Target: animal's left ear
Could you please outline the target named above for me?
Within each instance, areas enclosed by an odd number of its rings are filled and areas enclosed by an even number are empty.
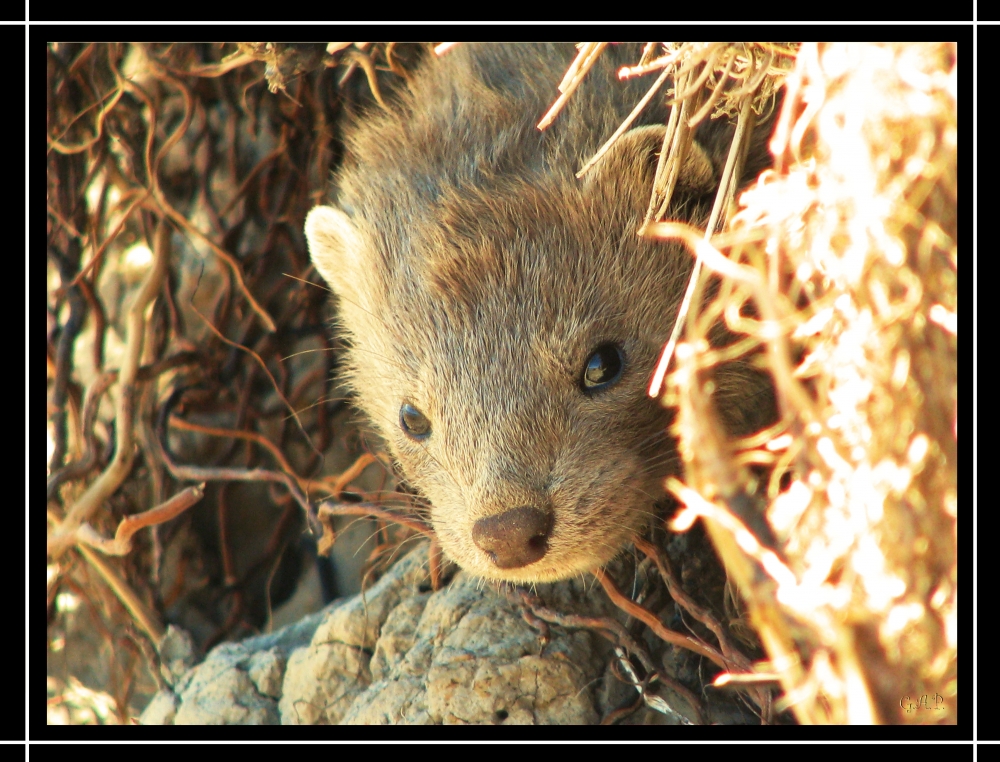
[[[632,129],[621,136],[608,152],[584,178],[584,190],[589,193],[600,188],[609,193],[621,194],[633,188],[648,201],[652,186],[666,130],[665,125],[651,125]],[[675,192],[687,195],[700,196],[713,192],[717,184],[716,170],[705,151],[696,141],[692,141],[678,178]]]
[[[357,282],[366,270],[363,244],[356,228],[349,216],[340,209],[327,206],[317,206],[311,210],[306,219],[305,231],[313,263],[334,292],[339,296],[356,299]]]

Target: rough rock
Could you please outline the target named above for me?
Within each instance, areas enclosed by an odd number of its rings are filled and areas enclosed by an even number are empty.
[[[592,632],[552,626],[548,643],[523,618],[517,604],[460,572],[439,592],[428,589],[426,548],[419,548],[394,566],[364,594],[330,604],[326,609],[276,633],[218,646],[200,663],[177,680],[172,691],[161,691],[142,714],[143,724],[431,724],[562,724],[595,723],[599,718],[594,682],[604,673],[608,647]],[[548,605],[578,611],[594,598],[581,581],[539,587]]]

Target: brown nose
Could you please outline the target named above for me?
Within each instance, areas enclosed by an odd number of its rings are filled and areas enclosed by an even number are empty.
[[[551,515],[547,512],[531,506],[523,506],[477,520],[473,526],[472,535],[475,544],[489,555],[494,564],[499,568],[506,569],[522,567],[542,558],[547,551],[547,541],[551,526]]]

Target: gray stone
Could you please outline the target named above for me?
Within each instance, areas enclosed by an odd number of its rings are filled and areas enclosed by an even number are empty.
[[[194,645],[190,634],[186,631],[173,625],[169,625],[158,646],[161,665],[161,673],[165,681],[170,685],[174,685],[195,663]]]
[[[212,651],[207,659],[193,670],[193,675],[179,695],[179,705],[174,720],[176,725],[203,724],[246,725],[255,724],[278,724],[279,718],[276,701],[259,693],[256,686],[247,671],[251,660],[251,653],[241,644],[224,644]]]
[[[247,667],[247,671],[259,694],[275,699],[280,698],[286,663],[285,653],[279,648],[271,648],[271,649],[254,653],[250,656]]]
[[[170,689],[164,689],[157,692],[141,714],[139,718],[139,725],[170,725],[174,723],[177,708],[179,704],[179,699]]]
[[[429,591],[426,547],[420,547],[398,562],[364,593],[337,602],[276,633],[220,645],[176,682],[172,692],[160,692],[142,715],[142,721],[152,724],[352,724],[590,724],[598,722],[612,694],[597,688],[612,679],[606,672],[610,648],[604,639],[588,630],[550,626],[548,643],[524,619],[519,606],[460,571],[442,590]],[[620,615],[601,592],[579,579],[537,588],[549,608],[601,616]],[[619,707],[623,692],[619,687],[613,704]]]
[[[590,634],[552,628],[552,641],[543,649],[537,632],[527,625],[513,604],[492,592],[482,590],[476,581],[460,574],[447,588],[400,605],[386,621],[372,659],[372,676],[380,678],[355,700],[340,722],[347,724],[590,724],[598,720],[588,686],[603,668],[603,658],[595,655]]]

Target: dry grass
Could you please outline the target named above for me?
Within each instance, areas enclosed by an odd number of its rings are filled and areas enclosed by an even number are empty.
[[[779,678],[783,692],[778,708],[788,707],[802,723],[955,723],[957,716],[957,65],[954,45],[826,45],[804,45],[797,57],[773,143],[777,166],[742,196],[729,230],[705,242],[701,233],[672,225],[655,226],[649,233],[686,239],[708,269],[724,277],[718,295],[687,318],[665,397],[676,406],[686,474],[669,487],[686,507],[673,523],[678,530],[702,516],[770,658],[760,669]],[[741,442],[727,442],[711,405],[712,375],[720,353],[709,350],[708,329],[717,318],[742,337],[738,351],[754,352],[775,381],[781,417],[778,426]],[[747,503],[765,512],[773,541],[748,527]],[[770,479],[755,489],[751,465],[766,468]]]
[[[352,487],[373,500],[393,484],[382,463],[367,454],[333,375],[337,350],[324,323],[328,292],[312,271],[301,229],[305,213],[321,197],[340,148],[334,133],[344,107],[365,107],[372,99],[367,78],[397,77],[373,68],[399,67],[392,46],[346,45],[329,54],[326,45],[56,44],[48,46],[48,428],[49,674],[54,677],[50,706],[68,706],[73,679],[111,695],[116,720],[127,722],[162,680],[155,650],[169,621],[191,630],[199,649],[266,629],[276,603],[289,596],[314,551],[301,537],[307,523],[319,533],[314,502]],[[204,496],[187,488],[205,482]],[[104,722],[105,710],[85,716]]]

